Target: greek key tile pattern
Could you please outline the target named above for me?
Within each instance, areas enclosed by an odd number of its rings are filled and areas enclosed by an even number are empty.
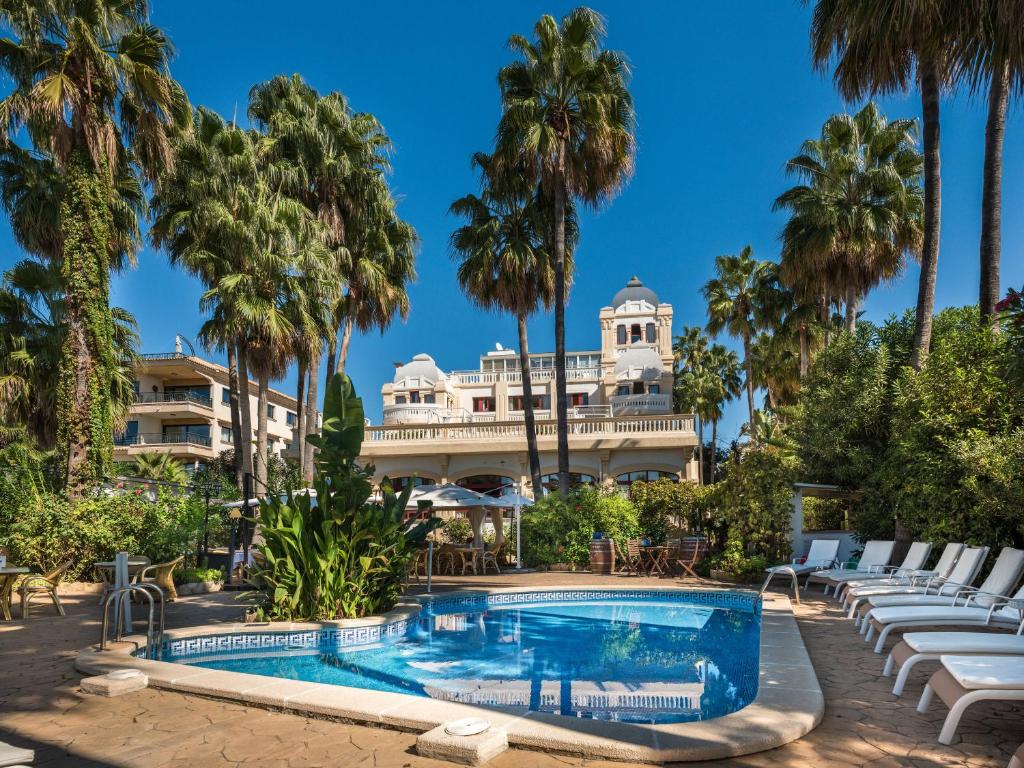
[[[596,601],[602,600],[687,603],[750,613],[760,613],[761,605],[760,597],[752,592],[675,590],[609,590],[575,589],[463,594],[457,597],[424,600],[423,616],[461,613],[486,610],[487,606]],[[403,619],[388,624],[360,627],[299,632],[266,631],[206,636],[165,641],[163,645],[163,660],[188,662],[196,657],[218,654],[260,651],[304,650],[337,651],[396,639],[405,636],[411,627],[409,622]]]

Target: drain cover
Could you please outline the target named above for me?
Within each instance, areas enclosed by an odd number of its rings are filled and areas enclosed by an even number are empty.
[[[450,735],[463,736],[470,736],[482,733],[490,728],[490,721],[480,718],[466,718],[450,722],[445,725],[445,732]]]

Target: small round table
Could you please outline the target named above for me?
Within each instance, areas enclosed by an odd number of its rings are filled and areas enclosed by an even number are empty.
[[[20,567],[11,566],[0,568],[0,612],[5,620],[11,620],[11,597],[14,585],[19,576],[29,573],[30,569],[26,567]]]

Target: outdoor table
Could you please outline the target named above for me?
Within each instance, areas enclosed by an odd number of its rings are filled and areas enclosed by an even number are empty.
[[[93,562],[94,567],[104,583],[104,587],[100,597],[100,603],[103,604],[105,598],[110,590],[126,586],[130,583],[134,583],[141,572],[151,564],[151,559],[144,557],[134,557],[128,556],[124,553],[118,553],[115,560]],[[130,600],[125,600],[120,603],[125,628],[131,628],[133,624]]]
[[[647,564],[645,570],[648,574],[652,573],[656,573],[660,575],[665,575],[669,568],[668,555],[672,548],[667,546],[642,546],[640,549],[642,561]]]
[[[462,569],[461,573],[464,573],[465,569],[466,558],[469,556],[474,576],[478,574],[477,564],[480,553],[480,548],[473,546],[456,546],[451,550],[460,556],[462,565]]]
[[[30,569],[26,567],[9,567],[0,568],[0,610],[5,620],[11,620],[11,597],[14,585],[19,576],[29,573]]]

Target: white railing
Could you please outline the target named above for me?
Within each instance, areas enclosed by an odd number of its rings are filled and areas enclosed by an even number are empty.
[[[385,425],[415,424],[464,423],[494,422],[496,414],[490,413],[471,413],[463,409],[452,409],[433,404],[407,404],[399,404],[385,405],[383,409],[383,420]]]
[[[474,441],[486,440],[503,441],[525,439],[525,424],[521,421],[487,422],[411,425],[394,425],[374,426],[366,428],[366,441],[371,443],[408,441],[419,442]],[[659,433],[694,434],[694,419],[692,415],[668,414],[654,415],[607,417],[594,417],[569,420],[569,437],[595,437],[631,434],[654,434]],[[537,438],[557,437],[557,422],[552,420],[543,420],[536,423]]]
[[[493,384],[498,382],[521,383],[522,379],[521,371],[486,372],[482,371],[454,371],[449,375],[457,384],[470,385]],[[601,370],[598,366],[588,368],[571,368],[566,370],[566,381],[600,380],[601,376]],[[532,369],[530,378],[532,383],[543,383],[554,379],[554,369]]]
[[[634,395],[617,395],[610,398],[612,412],[616,415],[625,415],[669,412],[671,408],[671,396],[667,394],[638,394]]]

